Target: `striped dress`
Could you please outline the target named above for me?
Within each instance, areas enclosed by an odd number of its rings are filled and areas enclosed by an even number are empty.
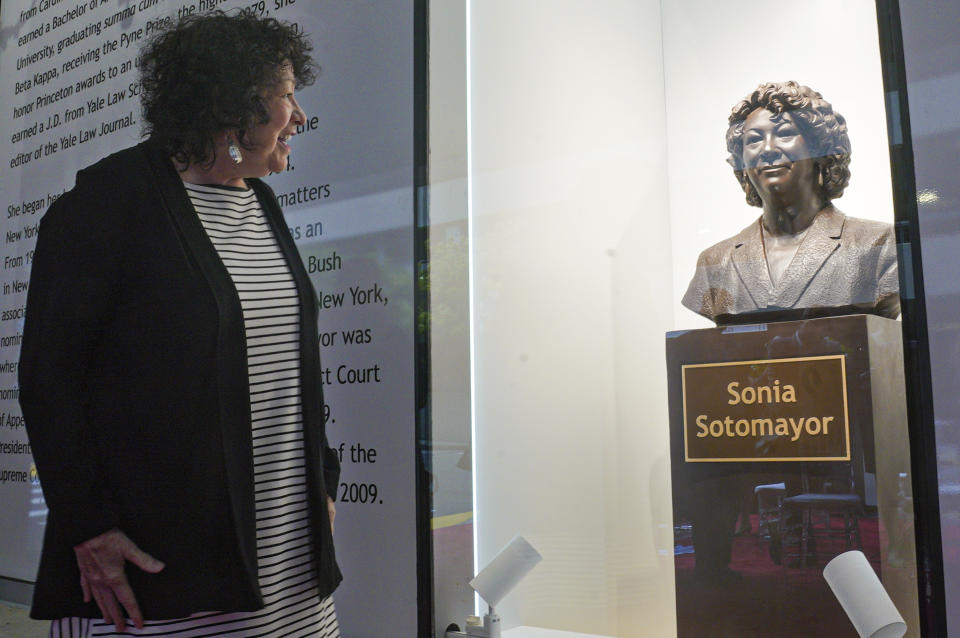
[[[303,446],[299,362],[299,301],[294,281],[253,189],[186,184],[187,191],[201,222],[239,293],[245,326],[253,435],[257,537],[258,578],[266,607],[258,612],[221,613],[213,611],[175,620],[147,621],[141,631],[130,625],[122,635],[99,619],[64,618],[52,622],[50,638],[80,638],[130,636],[171,636],[189,638],[227,635],[234,638],[281,637],[339,638],[340,634],[332,598],[319,598],[308,514]]]

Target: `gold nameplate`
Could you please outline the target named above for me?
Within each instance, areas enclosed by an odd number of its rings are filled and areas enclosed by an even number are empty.
[[[844,355],[824,356],[682,365],[685,454],[686,462],[850,461],[850,443],[845,359]]]

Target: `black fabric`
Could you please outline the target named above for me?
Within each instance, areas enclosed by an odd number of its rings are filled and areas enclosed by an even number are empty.
[[[263,607],[257,581],[252,449],[244,329],[239,299],[228,274],[198,220],[181,181],[169,160],[149,141],[113,155],[78,173],[75,187],[52,204],[42,220],[32,267],[20,361],[20,401],[49,512],[31,615],[36,618],[100,617],[95,603],[83,604],[73,546],[116,526],[145,551],[166,563],[164,571],[152,576],[129,564],[126,572],[142,610],[148,619],[178,618],[200,611],[250,611]],[[273,193],[261,180],[247,180],[256,191],[297,284],[300,298],[302,394],[309,496],[321,597],[329,595],[339,582],[325,496],[335,497],[339,476],[338,456],[327,445],[323,420],[315,295]]]

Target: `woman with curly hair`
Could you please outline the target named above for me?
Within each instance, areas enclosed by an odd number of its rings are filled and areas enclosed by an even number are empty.
[[[682,301],[685,306],[721,324],[738,320],[737,315],[768,311],[804,310],[810,315],[868,312],[895,318],[899,313],[898,279],[895,243],[891,224],[848,217],[834,207],[832,200],[841,196],[849,181],[850,146],[845,119],[816,91],[791,81],[763,84],[732,108],[726,139],[730,163],[750,205],[763,208],[760,218],[734,237],[724,240],[701,253],[695,274]]]
[[[30,285],[20,363],[21,402],[49,513],[32,610],[33,617],[52,619],[51,636],[340,636],[330,595],[342,579],[334,555],[332,531],[339,463],[325,436],[314,293],[274,195],[259,178],[286,169],[293,136],[306,119],[293,94],[314,80],[310,43],[295,27],[248,12],[187,17],[149,42],[140,58],[147,140],[78,172],[75,187],[52,205],[41,222]]]

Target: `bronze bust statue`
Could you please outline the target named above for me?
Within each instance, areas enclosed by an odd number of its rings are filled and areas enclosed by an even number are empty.
[[[816,91],[792,81],[763,84],[732,108],[726,138],[729,161],[750,205],[764,209],[759,219],[736,235],[702,251],[695,274],[682,301],[684,306],[722,325],[756,313],[777,311],[788,317],[803,309],[812,316],[863,311],[895,319],[900,311],[896,249],[892,225],[845,216],[831,202],[842,195],[849,181],[850,146],[845,119]]]

